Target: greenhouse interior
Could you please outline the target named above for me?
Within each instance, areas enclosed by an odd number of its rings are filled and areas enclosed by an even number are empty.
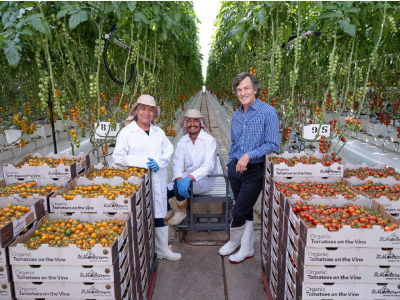
[[[400,197],[400,1],[231,1],[195,0],[191,1],[0,1],[0,299],[63,300],[250,300],[257,299],[280,300],[367,300],[400,299]]]

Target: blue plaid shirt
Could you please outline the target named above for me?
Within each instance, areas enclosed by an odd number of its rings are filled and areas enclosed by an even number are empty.
[[[249,163],[257,163],[264,162],[264,156],[272,152],[278,152],[280,143],[279,124],[279,118],[276,109],[269,105],[262,102],[257,98],[255,102],[247,109],[247,113],[244,113],[243,109],[243,105],[233,114],[231,126],[231,139],[232,143],[230,149],[228,163],[235,157],[239,160],[246,152],[249,155],[250,159]]]

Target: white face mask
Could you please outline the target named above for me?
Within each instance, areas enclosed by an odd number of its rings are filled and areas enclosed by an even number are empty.
[[[200,120],[201,128],[205,127],[204,126],[204,123],[202,118],[198,118],[199,122]],[[187,116],[184,120],[184,127],[187,128],[187,122],[188,118]]]

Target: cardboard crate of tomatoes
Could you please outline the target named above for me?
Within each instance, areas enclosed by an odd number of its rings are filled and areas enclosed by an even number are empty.
[[[62,178],[46,178],[33,180],[31,177],[28,177],[23,180],[19,180],[14,178],[6,179],[2,179],[0,182],[0,197],[3,201],[7,201],[7,199],[16,199],[21,201],[25,201],[29,199],[43,199],[43,203],[45,212],[48,212],[48,202],[50,197],[54,192],[58,191],[62,191],[67,185],[70,179]]]
[[[284,177],[307,176],[319,176],[323,177],[334,176],[343,176],[343,166],[339,161],[335,162],[327,155],[322,153],[308,154],[304,152],[296,153],[291,153],[285,152],[280,155],[271,154],[273,155],[267,155],[265,159],[266,169],[266,174],[272,177]]]
[[[362,180],[357,178],[348,178],[352,185],[352,187],[363,195],[369,197],[377,202],[383,206],[388,213],[393,214],[400,214],[400,181],[399,181],[392,177],[383,178],[379,178],[369,177],[370,179],[366,180]]]
[[[45,213],[42,199],[29,199],[22,201],[9,197],[0,198],[0,247],[4,248],[8,246],[16,236],[27,231],[28,226],[45,215]]]
[[[89,284],[85,282],[71,282],[67,283],[47,282],[15,282],[15,297],[18,299],[31,299],[40,298],[57,299],[60,297],[69,297],[79,299],[87,299],[88,296],[91,299],[113,299],[122,300],[127,298],[125,294],[127,289],[131,284],[131,272],[126,272],[122,283],[98,283],[98,282]]]
[[[395,169],[384,164],[380,164],[378,163],[370,167],[365,164],[358,165],[347,163],[343,165],[344,173],[343,178],[353,179],[352,178],[363,180],[369,180],[374,178],[387,179],[392,178],[393,180],[400,181],[400,174],[395,171]]]
[[[49,204],[50,212],[96,212],[98,211],[111,213],[114,212],[134,212],[135,210],[137,201],[142,197],[141,188],[143,179],[135,178],[129,181],[125,181],[120,178],[115,178],[104,184],[103,180],[98,178],[91,180],[84,178],[77,178],[68,184],[68,187],[61,193],[56,193],[50,197]]]
[[[112,265],[116,258],[124,258],[128,252],[132,250],[132,247],[127,247],[132,241],[127,237],[131,235],[131,223],[129,214],[118,214],[110,215],[103,213],[86,214],[76,213],[69,215],[61,213],[50,213],[37,222],[37,226],[32,229],[28,235],[21,236],[10,245],[10,265],[24,265],[28,264],[37,265],[49,265],[53,266],[60,265],[88,265],[97,266]]]
[[[291,208],[288,202],[284,200],[287,198],[292,198],[298,200],[303,200],[307,201],[311,199],[350,199],[355,200],[365,198],[365,196],[361,195],[352,188],[350,182],[340,177],[330,177],[326,178],[314,176],[315,177],[296,177],[291,179],[281,178],[272,178],[272,182],[270,192],[271,197],[274,197],[275,201],[279,202],[280,207],[284,210],[287,216]]]
[[[118,214],[110,215],[102,213],[88,214],[77,213],[70,215],[59,213],[51,213],[42,218],[30,233],[18,239],[10,245],[10,261],[13,273],[16,297],[22,299],[67,297],[84,299],[91,293],[90,298],[101,299],[122,299],[130,285],[136,280],[134,270],[133,252],[130,214]],[[37,284],[41,288],[34,289]]]
[[[80,177],[85,177],[91,180],[98,178],[108,179],[119,178],[124,180],[128,180],[132,178],[143,178],[143,179],[147,178],[148,170],[143,168],[133,167],[123,167],[116,164],[113,164],[109,166],[105,166],[101,163],[93,165],[88,168],[85,174]]]
[[[270,238],[263,237],[262,245],[267,245],[270,255],[269,277],[272,282],[272,294],[276,293],[276,299],[301,299],[305,294],[304,288],[308,290],[310,286],[317,284],[322,288],[325,283],[345,284],[361,282],[379,283],[379,276],[386,276],[387,280],[381,281],[391,283],[395,282],[400,255],[400,240],[397,236],[396,231],[398,227],[397,221],[388,214],[382,206],[352,189],[349,182],[343,179],[335,178],[324,179],[321,184],[322,178],[297,178],[293,180],[273,178],[269,197],[264,192],[263,213],[269,221],[268,227],[271,231]],[[349,221],[347,226],[339,224],[343,221]],[[265,257],[268,265],[268,256],[264,250]],[[327,271],[325,265],[333,266]],[[389,266],[383,269],[378,265],[384,265]],[[346,297],[337,299],[348,299],[349,293]],[[263,214],[263,228],[265,223]]]
[[[28,177],[35,179],[42,178],[67,178],[71,179],[76,177],[80,173],[84,171],[86,167],[90,167],[90,159],[89,154],[80,153],[75,156],[68,153],[60,154],[55,154],[51,153],[46,156],[37,153],[23,158],[23,160],[16,165],[10,164],[3,166],[3,178],[11,178],[22,179]]]

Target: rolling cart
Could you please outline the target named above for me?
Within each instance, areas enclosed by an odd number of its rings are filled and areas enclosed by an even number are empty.
[[[230,224],[232,219],[233,197],[233,193],[231,189],[225,164],[221,156],[218,154],[218,174],[209,175],[209,177],[217,177],[217,178],[211,190],[205,193],[197,194],[193,194],[193,184],[191,183],[190,199],[188,199],[187,213],[187,217],[183,220],[181,224],[177,226],[179,233],[179,238],[182,242],[184,231],[190,230],[191,232],[195,231],[206,231],[210,234],[212,230],[229,232]],[[212,214],[208,213],[203,215],[194,215],[193,210],[193,205],[196,203],[225,203],[223,214]],[[217,219],[215,221],[211,219]]]

